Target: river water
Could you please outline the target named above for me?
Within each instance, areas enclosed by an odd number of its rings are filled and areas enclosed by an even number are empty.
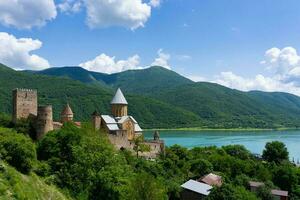
[[[201,147],[206,146],[210,146],[214,145],[220,147],[225,145],[236,144],[240,144],[245,146],[249,150],[253,153],[263,154],[262,153],[266,143],[272,141],[280,141],[284,143],[288,149],[291,161],[294,157],[295,162],[300,161],[300,130],[289,130],[287,131],[223,131],[160,131],[160,135],[161,139],[165,140],[166,145],[169,146],[176,144],[189,148],[200,146]],[[153,131],[148,131],[144,132],[146,140],[152,138]]]

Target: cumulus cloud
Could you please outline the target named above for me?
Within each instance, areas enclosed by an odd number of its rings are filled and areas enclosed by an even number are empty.
[[[83,4],[82,0],[64,0],[64,1],[57,5],[57,6],[61,12],[68,13],[76,13],[80,11],[83,6]]]
[[[117,62],[115,57],[111,57],[105,54],[101,54],[94,59],[78,65],[88,70],[93,71],[112,74],[110,73],[115,73],[127,70],[136,69],[141,69],[141,67],[139,67],[140,61],[140,57],[137,55],[132,56],[125,60],[118,60]]]
[[[287,92],[295,94],[300,96],[300,57],[298,54],[296,49],[292,47],[286,47],[281,49],[274,47],[269,49],[265,53],[265,59],[261,63],[273,74],[269,76],[266,76],[259,74],[252,78],[245,78],[241,76],[237,75],[232,72],[223,72],[219,75],[218,75],[214,81],[215,82],[231,88],[238,89],[244,91],[255,90],[270,91],[268,92],[276,91]]]
[[[300,57],[298,54],[296,49],[292,47],[286,47],[282,49],[280,49],[275,47],[266,51],[265,55],[265,59],[260,63],[267,65],[268,69],[275,70],[275,72],[279,75],[284,76],[290,73],[295,68],[299,67],[300,65]]]
[[[300,87],[296,87],[298,86],[293,82],[284,82],[279,79],[275,77],[266,77],[260,74],[257,75],[253,78],[246,78],[237,75],[232,72],[223,72],[219,75],[218,75],[216,80],[212,81],[230,88],[244,91],[259,90],[263,91],[272,92],[276,91],[292,93],[298,95],[300,95]]]
[[[142,0],[84,0],[87,11],[87,23],[90,28],[100,28],[112,26],[120,26],[132,29],[133,30],[144,26],[151,14],[151,6],[146,3],[143,3]]]
[[[0,23],[7,26],[13,26],[20,29],[29,29],[36,26],[39,27],[45,25],[46,22],[55,18],[57,14],[55,5],[54,0],[0,0]]]
[[[38,70],[50,67],[50,66],[49,62],[45,59],[35,54],[31,54],[32,51],[39,49],[42,47],[42,42],[38,40],[35,40],[31,38],[16,38],[16,37],[5,32],[0,32],[0,62],[9,66],[12,67],[19,69],[31,69]]]
[[[158,55],[158,56],[151,65],[152,66],[159,66],[169,69],[171,69],[170,65],[168,64],[168,60],[169,61],[171,57],[170,54],[164,53],[162,49],[159,49],[157,53]]]
[[[153,7],[159,7],[161,3],[161,0],[150,0],[149,5]]]

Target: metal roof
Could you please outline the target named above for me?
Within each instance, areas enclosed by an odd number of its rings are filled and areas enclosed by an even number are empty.
[[[278,190],[274,189],[270,191],[272,192],[271,193],[274,195],[279,196],[283,196],[288,197],[288,191]]]
[[[120,130],[117,124],[106,124],[107,128],[111,131],[115,131]]]
[[[120,88],[118,88],[115,95],[112,100],[111,103],[112,104],[119,104],[128,105],[128,103],[123,94]]]
[[[135,130],[135,132],[142,132],[143,131],[140,126],[136,123],[134,124]]]
[[[222,177],[212,173],[210,173],[201,178],[201,182],[205,183],[212,186],[214,185],[221,186],[222,184]]]
[[[195,192],[206,196],[209,195],[210,191],[212,188],[213,187],[207,184],[192,180],[190,180],[180,186],[184,188]]]
[[[113,117],[109,115],[101,115],[101,117],[105,122],[107,124],[116,124],[117,123]]]
[[[71,108],[68,103],[64,108],[61,113],[61,115],[73,115],[73,113]]]

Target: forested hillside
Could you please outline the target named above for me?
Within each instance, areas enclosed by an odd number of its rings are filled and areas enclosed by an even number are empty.
[[[269,128],[292,127],[298,127],[300,123],[300,97],[285,93],[271,93],[255,91],[249,92],[243,92],[227,88],[217,84],[202,82],[196,83],[170,70],[165,69],[161,67],[153,67],[142,70],[131,70],[114,74],[93,73],[79,67],[64,67],[62,68],[51,68],[46,70],[30,73],[44,74],[54,76],[63,76],[80,81],[88,85],[92,85],[99,88],[107,88],[115,89],[119,87],[128,94],[136,94],[162,102],[172,107],[180,108],[194,117],[191,121],[183,116],[178,116],[183,122],[177,121],[176,127],[185,125],[190,126],[198,126],[212,128]],[[165,117],[173,118],[175,113],[157,112],[161,115],[166,113],[161,122],[162,127],[170,127],[164,122]],[[136,110],[139,106],[131,108]]]
[[[114,94],[115,90],[111,88],[101,87],[98,85],[87,85],[81,82],[70,79],[69,78],[38,75],[15,71],[2,65],[0,68],[0,111],[9,114],[12,110],[12,90],[15,88],[29,88],[38,90],[39,100],[40,105],[46,104],[53,105],[54,115],[54,119],[59,119],[59,115],[64,105],[68,102],[71,106],[75,114],[75,119],[85,121],[90,120],[91,114],[96,110],[103,114],[110,114],[110,102]],[[129,113],[134,116],[139,121],[143,128],[168,128],[194,126],[199,126],[201,121],[197,115],[193,113],[161,101],[152,98],[133,95],[127,95],[125,94],[129,104]]]

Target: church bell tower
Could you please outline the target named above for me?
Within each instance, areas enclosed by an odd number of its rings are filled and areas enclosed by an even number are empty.
[[[127,116],[128,114],[128,104],[120,88],[118,88],[115,95],[112,100],[111,103],[112,111],[112,115],[115,117],[120,117]]]

